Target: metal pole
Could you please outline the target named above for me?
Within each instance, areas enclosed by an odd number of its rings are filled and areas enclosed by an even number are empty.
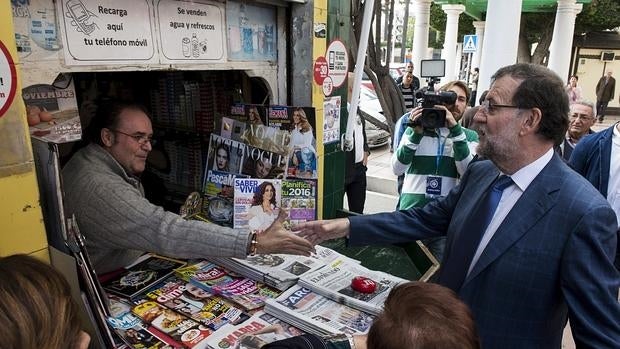
[[[347,123],[346,132],[344,136],[344,142],[341,143],[344,151],[351,151],[354,145],[353,137],[355,122],[359,101],[360,88],[368,43],[369,31],[370,31],[374,5],[374,0],[365,0],[362,26],[360,40],[358,48],[356,63],[354,70],[354,82],[352,91]]]

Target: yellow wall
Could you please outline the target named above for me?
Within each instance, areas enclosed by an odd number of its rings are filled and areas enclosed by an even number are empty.
[[[318,219],[322,219],[324,200],[324,176],[327,175],[325,169],[325,149],[323,145],[323,118],[324,120],[323,103],[324,99],[322,90],[322,86],[317,84],[313,78],[312,87],[312,104],[315,109],[316,121],[316,136],[317,142],[318,162],[321,162],[318,166],[318,186],[319,190],[318,195],[317,209]],[[327,23],[327,0],[314,0],[314,10],[313,19],[314,23]],[[325,55],[327,38],[318,38],[313,35],[313,65],[318,57]]]
[[[42,259],[49,260],[47,246],[47,242],[39,200],[39,196],[26,118],[25,108],[22,100],[19,76],[20,65],[17,61],[18,57],[15,48],[11,5],[10,1],[0,1],[0,40],[7,48],[15,64],[18,75],[16,95],[8,110],[0,119],[0,256],[21,253],[32,254]]]

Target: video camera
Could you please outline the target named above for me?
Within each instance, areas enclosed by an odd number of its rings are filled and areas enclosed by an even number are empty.
[[[432,129],[444,127],[446,123],[446,112],[445,110],[433,107],[436,105],[450,105],[455,104],[458,95],[452,91],[420,91],[416,93],[419,105],[423,107],[421,116],[417,118],[414,122],[410,122],[412,127],[419,126],[426,128]]]
[[[456,93],[449,91],[434,91],[434,86],[436,78],[445,76],[445,60],[421,60],[421,77],[427,78],[428,86],[426,89],[421,89],[416,92],[416,98],[419,106],[423,106],[422,114],[413,122],[406,124],[410,127],[422,126],[424,128],[434,129],[444,127],[446,122],[446,110],[435,108],[434,105],[451,105],[455,104],[457,97]]]

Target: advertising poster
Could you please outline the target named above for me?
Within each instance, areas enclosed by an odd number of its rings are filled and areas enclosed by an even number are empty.
[[[180,61],[220,60],[224,58],[224,5],[202,1],[160,1],[156,6],[156,16],[159,26],[159,32],[162,51],[162,63]]]
[[[157,63],[157,59],[153,35],[152,10],[150,1],[102,0],[58,0],[57,5],[57,13],[62,14],[59,19],[62,38],[66,44],[63,47],[66,63],[76,65],[86,65],[98,63],[105,64],[111,62],[119,63],[140,61]]]
[[[22,97],[26,106],[27,118],[31,136],[46,141],[57,143],[62,143],[75,141],[81,139],[81,125],[78,111],[75,88],[70,74],[60,74],[53,85],[43,84],[37,84],[25,87],[22,91]]]
[[[341,100],[340,96],[325,98],[323,108],[324,108],[323,141],[324,144],[338,142],[340,138],[340,116]]]
[[[58,60],[58,51],[62,48],[58,35],[57,19],[53,1],[49,0],[30,0],[28,1],[11,1],[13,20],[13,25],[15,33],[16,45],[20,61],[25,62],[37,62],[54,60]]]
[[[228,45],[229,59],[233,60],[256,61],[275,61],[277,58],[276,9],[254,5],[243,2],[226,1],[226,13],[228,28]]]

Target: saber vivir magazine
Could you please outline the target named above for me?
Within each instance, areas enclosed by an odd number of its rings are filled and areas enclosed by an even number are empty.
[[[236,178],[234,186],[234,228],[247,228],[251,230],[266,230],[277,217],[280,209],[281,197],[281,180],[273,179]]]

